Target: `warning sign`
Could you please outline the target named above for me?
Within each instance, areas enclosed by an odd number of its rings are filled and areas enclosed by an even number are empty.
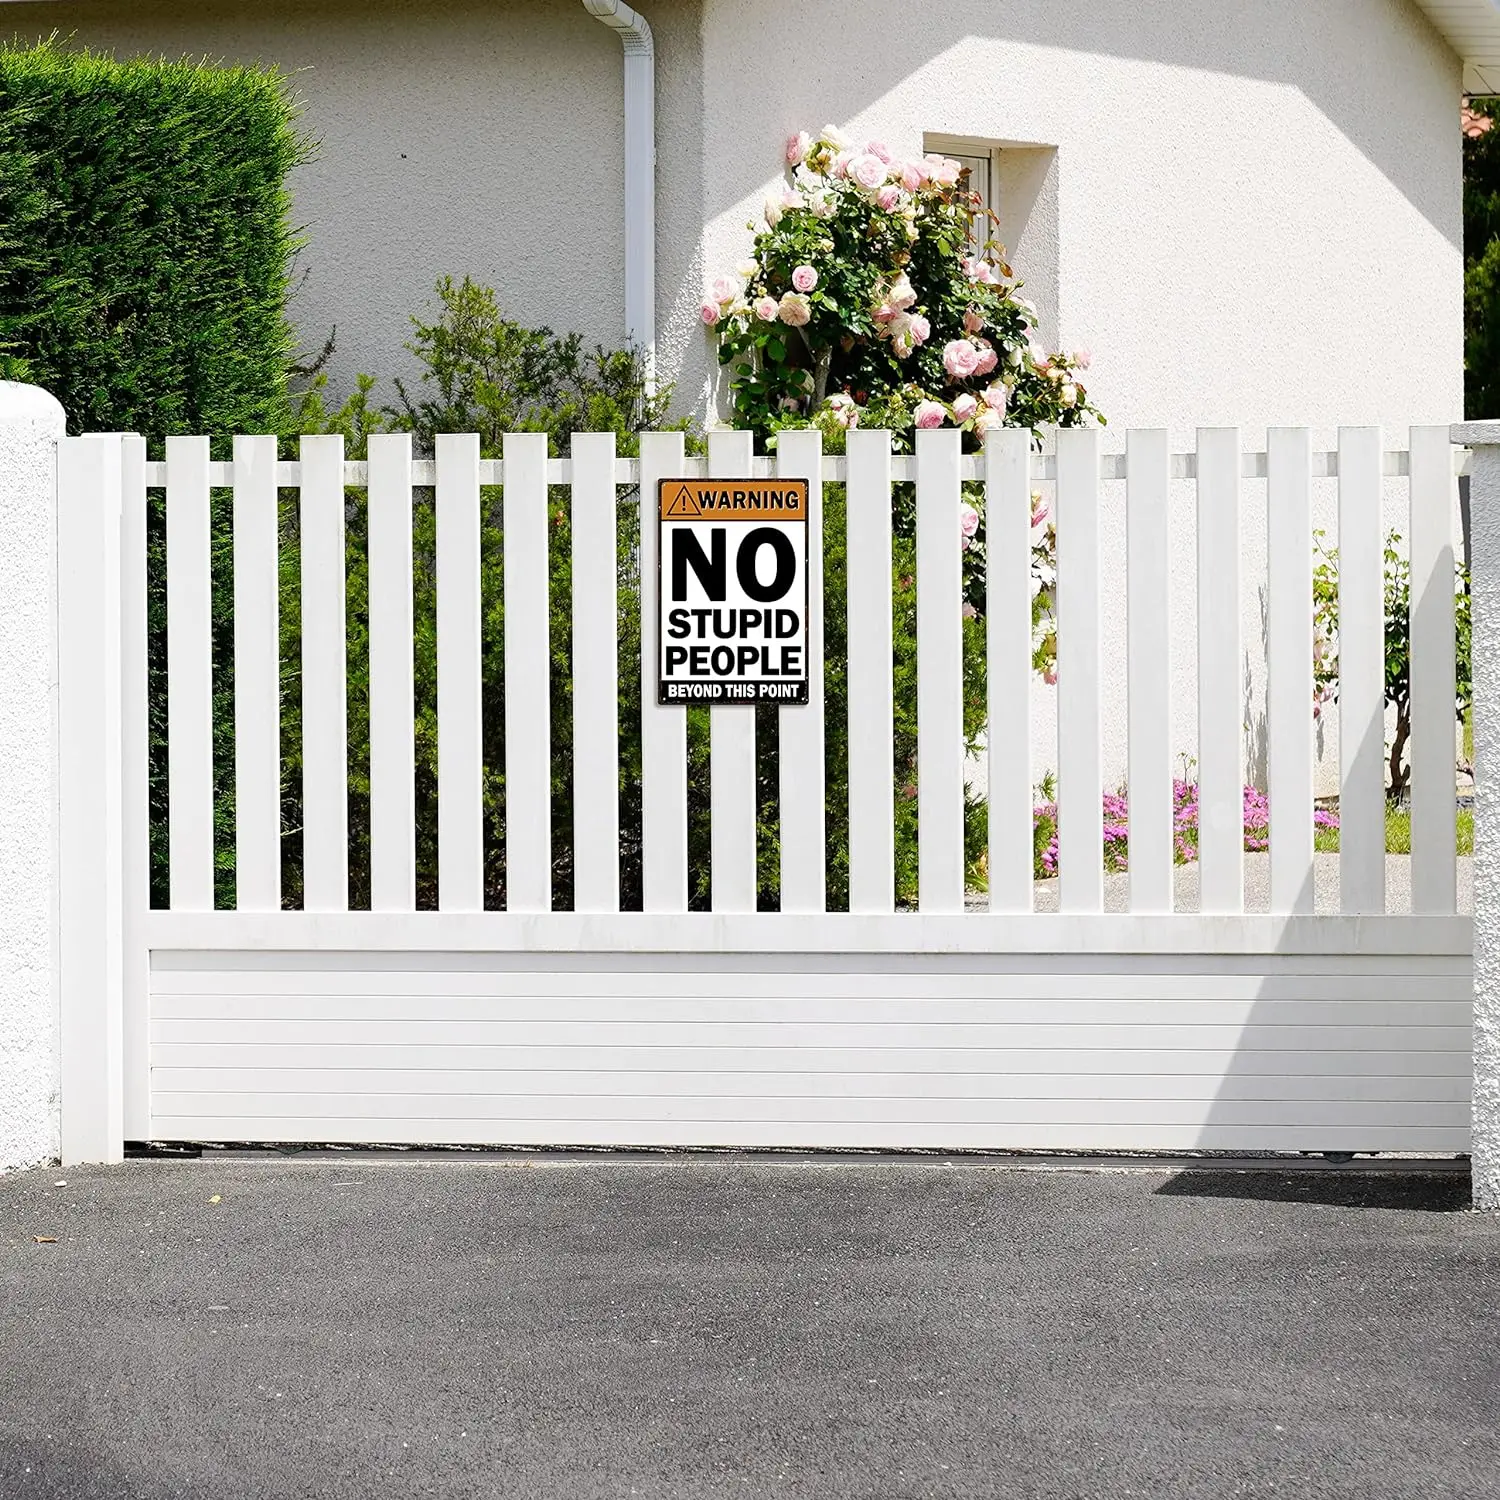
[[[664,480],[659,483],[659,703],[808,703],[808,483],[804,480]]]

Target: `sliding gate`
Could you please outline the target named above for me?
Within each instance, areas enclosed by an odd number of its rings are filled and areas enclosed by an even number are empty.
[[[139,1140],[937,1148],[1464,1151],[1469,1123],[1471,926],[1455,886],[1453,493],[1456,462],[1445,429],[1413,429],[1409,449],[1385,453],[1377,429],[1344,429],[1336,453],[1312,453],[1306,430],[1282,429],[1248,453],[1234,430],[1202,431],[1195,453],[1171,454],[1164,432],[1133,432],[1107,457],[1097,430],[1061,431],[1044,457],[1025,431],[999,431],[973,456],[952,431],[920,432],[914,456],[894,456],[886,433],[852,431],[846,456],[822,456],[816,433],[785,433],[775,459],[752,457],[747,434],[712,433],[706,460],[684,457],[682,435],[645,433],[629,459],[608,435],[579,435],[561,460],[529,433],[483,460],[475,436],[440,437],[433,460],[415,460],[405,436],[372,437],[367,459],[347,462],[340,437],[306,437],[289,463],[269,438],[236,438],[231,462],[212,461],[207,438],[171,438],[160,463],[134,437],[65,438],[60,451],[61,745],[87,789],[63,827],[65,890],[110,938],[64,984],[64,1026],[93,1027],[119,1080],[118,1129]],[[777,474],[809,481],[810,702],[772,707],[657,705],[655,496],[662,478]],[[1382,548],[1393,487],[1413,579],[1411,855],[1385,858]],[[1334,480],[1340,570],[1339,695],[1318,707],[1314,697],[1313,522],[1324,480]],[[1315,849],[1315,734],[1332,717],[1340,729],[1338,855]],[[1247,750],[1261,736],[1272,825],[1245,827]],[[1185,529],[1196,538],[1196,591],[1173,590],[1168,563]],[[1243,562],[1242,524],[1268,510],[1264,577]],[[1246,724],[1246,646],[1268,672],[1262,712]],[[1033,753],[1031,725],[1056,715],[1056,759]],[[1260,591],[1266,643],[1247,638],[1240,604]],[[1197,664],[1188,725],[1172,657]],[[1123,733],[1129,773],[1105,772]]]

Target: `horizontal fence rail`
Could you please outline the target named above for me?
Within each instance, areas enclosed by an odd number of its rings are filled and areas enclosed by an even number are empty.
[[[1410,453],[1406,450],[1388,450],[1381,455],[1381,473],[1384,478],[1404,478],[1410,475]],[[1193,480],[1198,474],[1196,453],[1168,454],[1167,477],[1172,480]],[[1267,452],[1242,452],[1240,474],[1243,479],[1266,479],[1270,468]],[[1338,478],[1338,451],[1310,453],[1310,478]],[[550,485],[571,485],[574,481],[573,458],[549,458],[546,462],[546,482]],[[641,467],[638,459],[614,458],[613,475],[616,485],[635,487],[640,483]],[[1033,481],[1051,481],[1057,478],[1056,454],[1038,453],[1031,457],[1029,473]],[[1102,455],[1099,476],[1105,480],[1129,478],[1127,453]],[[847,457],[827,454],[822,460],[824,481],[843,484],[850,477]],[[342,482],[349,487],[367,486],[370,467],[366,461],[344,461]],[[916,460],[913,456],[893,455],[890,460],[892,481],[907,482],[916,479]],[[276,484],[284,488],[301,485],[301,464],[294,459],[276,463]],[[497,486],[504,483],[504,459],[478,462],[478,483]],[[982,455],[968,454],[959,457],[959,477],[965,481],[983,480],[985,471]],[[412,481],[417,486],[434,486],[438,480],[436,460],[413,460]],[[741,477],[772,478],[779,472],[774,457],[755,455]],[[232,487],[235,481],[233,461],[208,464],[209,482],[214,487]],[[677,472],[680,477],[709,478],[709,459],[687,456]],[[146,486],[162,489],[167,483],[167,464],[158,461],[145,463]],[[1469,473],[1469,452],[1462,449],[1453,449],[1453,474],[1457,476]]]
[[[1383,516],[1401,479],[1412,574],[1411,692],[1421,714],[1411,748],[1413,913],[1453,914],[1454,488],[1468,458],[1439,428],[1413,428],[1407,449],[1386,450],[1378,428],[1344,428],[1336,451],[1312,452],[1307,429],[1284,428],[1247,452],[1236,429],[1202,430],[1195,451],[1171,453],[1164,431],[1134,431],[1109,455],[1096,428],[1036,435],[1004,429],[969,454],[955,431],[919,432],[913,455],[895,455],[888,433],[851,431],[846,455],[823,455],[816,432],[784,433],[778,456],[753,456],[747,433],[712,432],[706,457],[686,457],[681,433],[643,434],[640,458],[619,458],[610,434],[579,435],[568,458],[549,458],[543,435],[507,435],[501,459],[481,459],[475,435],[443,436],[434,459],[415,459],[407,435],[373,437],[367,461],[345,461],[339,437],[304,437],[299,461],[277,460],[273,438],[236,438],[233,462],[210,461],[207,437],[169,438],[165,461],[146,462],[140,439],[125,440],[126,732],[129,826],[150,826],[173,912],[200,911],[279,912],[293,859],[297,904],[310,913],[347,912],[356,858],[377,913],[413,912],[429,837],[437,910],[471,914],[491,907],[546,914],[565,879],[578,912],[617,913],[628,858],[644,912],[822,913],[837,882],[842,907],[867,916],[896,911],[906,848],[919,912],[962,913],[974,866],[974,828],[966,807],[965,712],[987,712],[986,906],[993,914],[1031,914],[1034,782],[1027,730],[1034,692],[1031,486],[1044,484],[1056,524],[1057,790],[1062,913],[1082,917],[1104,911],[1101,704],[1110,660],[1126,664],[1130,911],[1171,913],[1175,853],[1171,654],[1189,648],[1197,664],[1198,851],[1204,916],[1243,913],[1245,725],[1241,484],[1262,479],[1269,516],[1265,639],[1272,915],[1313,912],[1314,715],[1311,482],[1334,479],[1340,559],[1341,907],[1349,915],[1384,914]],[[657,703],[655,481],[662,478],[805,478],[811,485],[810,704],[766,709],[719,705],[706,714]],[[1199,610],[1172,596],[1167,565],[1176,481],[1195,486]],[[984,514],[987,569],[974,592],[962,571],[962,511],[971,500]],[[964,670],[964,619],[977,613],[988,682],[980,699]],[[1127,546],[1119,559],[1102,555],[1101,515],[1123,505]],[[1104,618],[1100,578],[1124,567],[1126,617]],[[847,725],[847,766],[829,764],[825,738],[835,711]],[[503,589],[487,595],[480,563],[487,547],[503,557]],[[835,645],[836,701],[824,704],[825,634]],[[833,488],[844,519],[838,535],[816,524]],[[899,631],[915,631],[915,661],[894,658]],[[423,785],[437,813],[425,835],[417,826]],[[504,724],[504,757],[488,753],[486,730]],[[842,801],[824,795],[831,773],[848,776]],[[212,616],[215,596],[233,600],[228,620]],[[707,857],[693,840],[707,818]]]

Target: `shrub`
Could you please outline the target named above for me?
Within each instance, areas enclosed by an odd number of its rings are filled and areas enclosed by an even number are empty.
[[[321,376],[295,405],[295,431],[343,433],[349,459],[363,459],[371,433],[410,431],[417,456],[430,457],[441,432],[478,432],[483,458],[499,458],[505,432],[545,432],[552,456],[565,456],[573,432],[614,432],[620,456],[636,456],[640,430],[668,427],[669,392],[649,393],[641,360],[631,351],[585,350],[580,337],[524,326],[505,317],[491,288],[445,278],[437,282],[438,313],[429,321],[416,317],[410,348],[422,368],[414,389],[397,380],[395,406],[373,406],[374,379],[362,376],[353,395],[337,410],[328,410]],[[486,901],[491,907],[505,904],[505,777],[503,537],[499,488],[481,488],[482,677]],[[436,906],[437,832],[436,604],[434,491],[417,489],[413,517],[418,906]],[[551,489],[551,718],[554,904],[564,908],[572,902],[571,531],[568,488]],[[351,903],[369,904],[368,586],[365,489],[347,491],[347,554]],[[639,515],[633,496],[618,505],[621,842],[622,903],[640,903],[640,746],[639,587],[635,576]],[[295,504],[282,511],[283,824],[293,830],[301,825],[300,640]],[[690,739],[693,777],[707,783],[707,716],[697,714]],[[286,841],[285,896],[294,902],[300,890],[300,855],[294,839]],[[698,851],[706,866],[708,834],[705,818],[697,819]]]
[[[71,431],[126,430],[144,433],[154,444],[168,432],[203,432],[228,434],[276,430],[285,417],[286,375],[296,341],[284,311],[297,240],[289,221],[288,173],[311,152],[294,125],[296,111],[284,79],[274,71],[145,60],[122,61],[49,43],[0,49],[0,348],[11,372],[46,386],[63,403]]]

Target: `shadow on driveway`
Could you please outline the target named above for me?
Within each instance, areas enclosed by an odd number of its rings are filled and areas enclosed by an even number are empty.
[[[1470,1181],[1467,1173],[1455,1172],[1430,1174],[1378,1172],[1352,1166],[1339,1170],[1290,1172],[1190,1170],[1177,1172],[1155,1190],[1160,1196],[1214,1198],[1288,1204],[1312,1204],[1342,1208],[1399,1210],[1430,1213],[1456,1213],[1470,1209]]]

